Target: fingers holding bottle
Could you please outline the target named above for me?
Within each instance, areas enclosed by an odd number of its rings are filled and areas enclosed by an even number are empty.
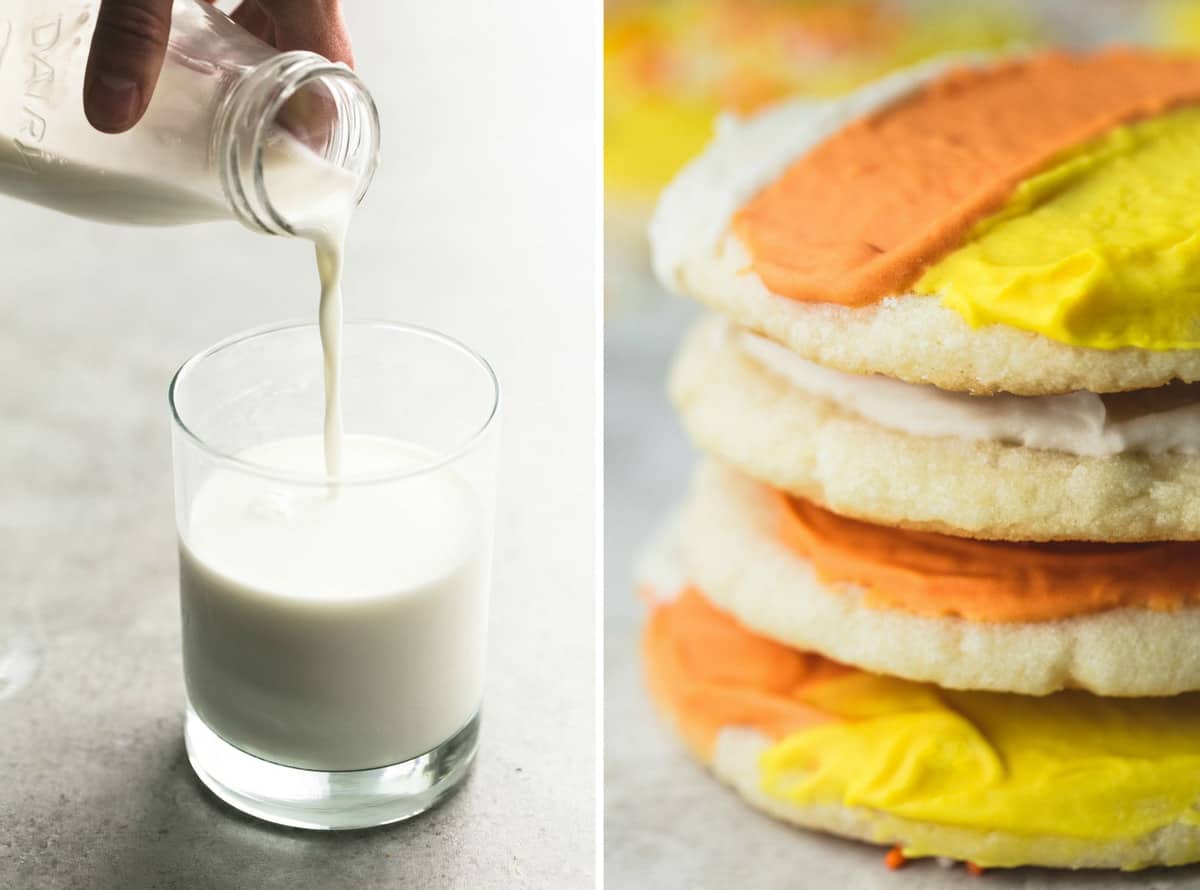
[[[140,120],[148,105],[163,63],[170,31],[172,0],[101,0],[84,80],[84,109],[89,122],[98,130],[108,133],[120,133],[129,129]]]
[[[141,119],[149,105],[165,58],[171,26],[172,0],[101,0],[85,75],[84,88],[84,111],[92,126],[105,133],[120,133],[129,130]],[[331,60],[353,65],[351,45],[339,0],[245,0],[232,15],[233,20],[251,33],[280,50],[304,50],[320,54]]]

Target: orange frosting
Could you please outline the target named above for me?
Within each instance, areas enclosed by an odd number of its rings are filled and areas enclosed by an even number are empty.
[[[1200,59],[1121,48],[1084,56],[1052,52],[983,69],[964,68],[949,72],[907,98],[850,125],[801,158],[734,216],[733,229],[750,253],[754,268],[772,292],[799,300],[863,305],[903,291],[917,280],[925,268],[961,244],[973,224],[1000,207],[1016,186],[1066,152],[1118,125],[1200,98]]]
[[[801,690],[852,670],[812,653],[800,652],[745,630],[731,617],[715,608],[695,590],[688,588],[672,603],[658,605],[652,612],[645,632],[644,645],[649,683],[654,697],[676,717],[684,740],[702,759],[710,759],[717,734],[726,725],[754,726],[772,738],[780,739],[799,729],[829,721],[833,718],[801,701]]]
[[[984,541],[875,525],[835,514],[811,503],[776,492],[780,535],[788,546],[808,559],[824,582],[853,584],[865,588],[867,605],[878,608],[891,608],[934,617],[953,616],[988,622],[1046,621],[1131,605],[1169,611],[1200,600],[1200,542],[1164,542],[1140,544],[1068,543],[1020,543]]]

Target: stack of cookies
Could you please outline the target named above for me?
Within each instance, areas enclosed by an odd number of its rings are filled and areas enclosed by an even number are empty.
[[[686,338],[672,371],[671,393],[690,436],[708,456],[697,472],[667,555],[677,573],[644,578],[652,610],[644,644],[651,690],[693,752],[755,805],[793,823],[894,847],[887,861],[937,855],[984,867],[1031,865],[1128,869],[1200,861],[1200,694],[1200,491],[1200,358],[1200,59],[1114,48],[1086,55],[1049,51],[1014,58],[948,58],[903,71],[833,102],[792,101],[727,125],[664,193],[650,230],[656,271],[662,282],[714,309]]]

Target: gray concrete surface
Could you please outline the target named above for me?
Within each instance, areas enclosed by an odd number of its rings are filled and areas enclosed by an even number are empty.
[[[645,613],[633,590],[633,568],[641,548],[685,489],[695,454],[681,432],[663,391],[669,355],[693,311],[682,301],[643,293],[625,302],[640,309],[626,311],[607,324],[605,350],[605,818],[605,884],[608,890],[728,890],[733,887],[760,890],[945,890],[976,885],[962,868],[944,869],[933,862],[918,862],[894,873],[883,866],[883,849],[793,829],[752,809],[698,765],[652,706],[643,683],[638,641]],[[1039,869],[988,872],[978,883],[979,888],[1082,890],[1135,887],[1154,890],[1200,887],[1200,867],[1121,874],[1053,872]]]
[[[488,691],[482,749],[474,776],[459,795],[428,815],[395,827],[333,835],[275,828],[241,816],[212,797],[192,776],[183,751],[181,678],[166,387],[172,372],[189,354],[234,331],[288,317],[315,317],[317,292],[309,247],[252,235],[234,224],[156,231],[100,227],[0,198],[0,889],[9,890],[192,888],[589,888],[594,874],[593,454],[594,98],[589,67],[595,34],[590,11],[549,1],[503,5],[464,1],[439,4],[346,3],[362,73],[377,96],[384,126],[384,163],[351,232],[346,287],[348,316],[381,316],[436,326],[471,343],[492,360],[504,384],[506,406]]]

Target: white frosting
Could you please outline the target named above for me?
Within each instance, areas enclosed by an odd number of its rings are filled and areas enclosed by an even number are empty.
[[[949,55],[901,70],[835,100],[797,99],[781,103],[743,120],[727,113],[718,119],[716,137],[702,154],[689,163],[663,192],[648,229],[656,276],[668,289],[678,290],[677,271],[692,257],[710,254],[717,247],[733,215],[761,189],[774,180],[795,160],[851,122],[872,113],[901,98],[952,67],[981,63],[990,56],[976,53]]]
[[[914,384],[879,375],[858,375],[830,369],[807,360],[771,340],[749,332],[722,327],[723,336],[731,336],[743,354],[806,393],[827,400],[884,427],[913,435],[1003,442],[1083,456],[1105,457],[1123,453],[1200,453],[1200,384],[1177,383],[1155,389],[1101,395],[1083,391],[1063,395],[1026,397],[1002,393],[987,397],[943,390],[931,385]]]

